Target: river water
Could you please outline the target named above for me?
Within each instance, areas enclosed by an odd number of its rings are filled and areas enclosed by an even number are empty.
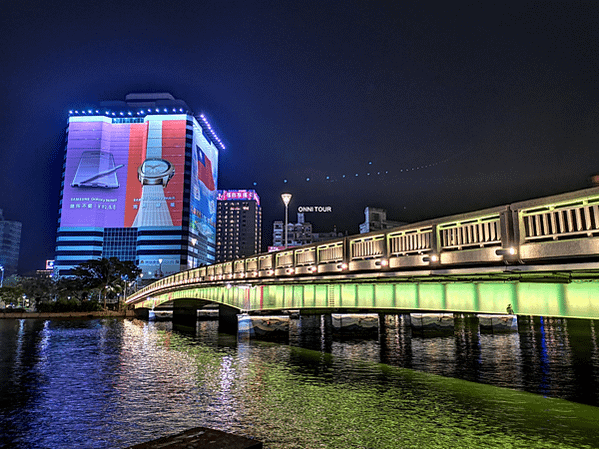
[[[202,425],[262,440],[267,448],[574,448],[599,447],[599,325],[593,321],[520,318],[519,333],[483,335],[470,323],[458,321],[453,335],[433,337],[412,335],[402,316],[386,316],[385,332],[371,338],[341,338],[303,329],[300,322],[293,322],[288,342],[259,342],[218,333],[217,321],[199,321],[196,329],[173,330],[171,323],[116,319],[63,320],[0,320],[0,448],[123,448]]]

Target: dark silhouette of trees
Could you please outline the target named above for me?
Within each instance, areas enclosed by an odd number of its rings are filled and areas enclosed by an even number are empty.
[[[105,308],[108,297],[114,297],[115,294],[123,292],[127,283],[136,279],[141,271],[132,261],[120,261],[117,257],[112,257],[108,259],[104,258],[96,260],[90,260],[79,265],[73,271],[73,275],[77,277],[82,283],[83,287],[87,289],[98,289]]]
[[[23,277],[15,276],[8,279],[0,290],[0,301],[7,305],[11,304],[24,306],[28,303],[39,311],[88,311],[97,310],[102,307],[106,308],[108,298],[114,298],[121,293],[126,293],[127,287],[135,281],[141,272],[132,261],[121,261],[117,258],[113,257],[108,259],[90,260],[81,264],[75,268],[70,276],[66,276],[55,279],[48,277]]]

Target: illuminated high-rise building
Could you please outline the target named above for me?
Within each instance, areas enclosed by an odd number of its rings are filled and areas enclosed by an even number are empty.
[[[3,276],[9,276],[17,273],[17,267],[19,258],[22,223],[17,221],[4,220],[2,208],[0,210],[0,266],[2,266],[4,271]]]
[[[253,190],[222,190],[218,192],[217,211],[216,261],[220,262],[232,260],[261,252],[261,237],[262,215],[259,195]]]
[[[54,270],[58,275],[68,275],[75,266],[90,259],[115,257],[135,262],[142,270],[144,279],[151,279],[203,264],[213,263],[215,259],[216,203],[219,150],[225,149],[204,115],[194,115],[186,103],[167,93],[128,94],[124,101],[101,102],[99,107],[69,111]]]

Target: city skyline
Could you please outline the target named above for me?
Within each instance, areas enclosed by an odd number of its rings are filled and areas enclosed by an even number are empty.
[[[326,3],[266,5],[258,2],[241,5],[182,3],[167,7],[153,1],[142,11],[129,5],[44,4],[33,1],[17,5],[2,5],[0,22],[11,37],[0,46],[3,63],[0,74],[6,100],[0,132],[4,139],[0,162],[6,173],[0,182],[1,206],[6,217],[23,223],[20,273],[42,268],[44,260],[53,257],[65,126],[69,110],[86,107],[133,92],[168,92],[187,101],[196,113],[204,112],[226,145],[219,162],[219,189],[255,189],[262,199],[264,248],[272,235],[272,222],[283,218],[282,192],[291,191],[290,220],[298,206],[315,205],[332,206],[333,213],[305,216],[320,231],[336,229],[357,235],[365,206],[385,208],[390,219],[407,222],[474,210],[586,187],[599,168],[595,160],[598,137],[597,5],[588,3],[536,4],[507,3],[502,6],[424,3],[387,6],[350,2],[341,6]]]

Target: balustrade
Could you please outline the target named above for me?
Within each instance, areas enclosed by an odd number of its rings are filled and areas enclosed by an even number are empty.
[[[380,257],[384,254],[384,243],[385,245],[384,235],[352,240],[350,244],[351,252],[350,256],[351,260],[359,260]]]
[[[389,247],[389,256],[396,256],[421,253],[431,249],[432,228],[428,227],[425,228],[414,230],[401,231],[390,233],[388,237]]]
[[[501,244],[500,219],[498,215],[492,217],[488,217],[461,222],[448,223],[439,226],[440,245],[442,250],[458,250],[464,248],[481,247]]]
[[[524,210],[520,212],[522,217],[525,234],[524,241],[532,241],[546,239],[550,239],[557,240],[563,238],[570,238],[585,235],[591,236],[599,232],[599,199],[595,199],[596,204],[591,204],[587,201],[582,201],[572,204],[568,204],[557,206],[550,206],[528,210]]]
[[[343,259],[343,243],[339,242],[331,245],[318,246],[318,252],[319,256],[318,258],[320,263],[332,263],[341,262]]]
[[[309,265],[313,265],[315,262],[316,254],[315,247],[310,248],[301,250],[296,250],[295,254],[296,260],[296,265],[298,266]]]

